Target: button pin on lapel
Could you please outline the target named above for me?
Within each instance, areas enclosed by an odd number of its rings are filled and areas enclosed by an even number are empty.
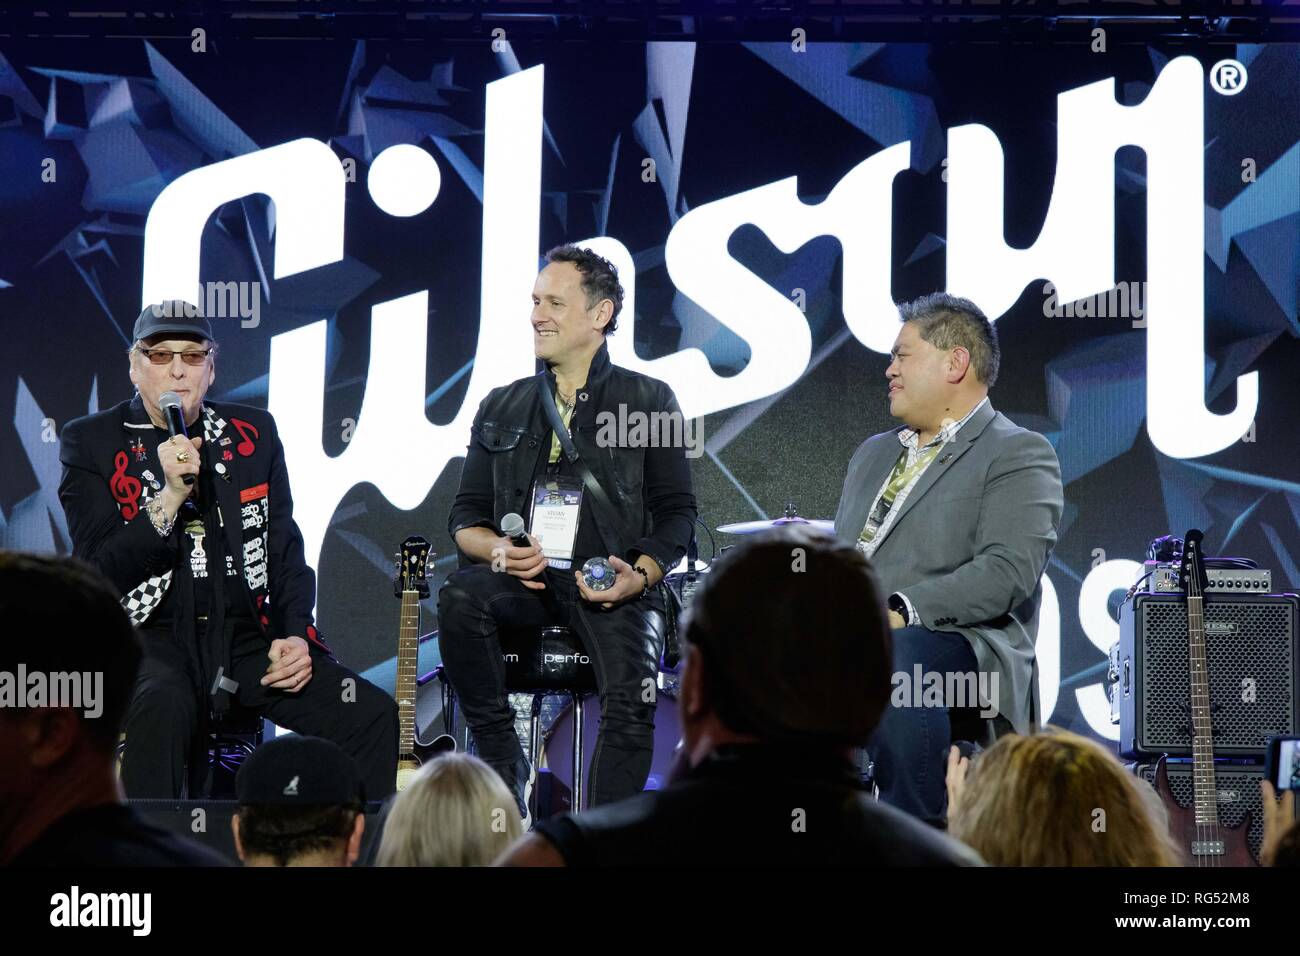
[[[941,465],[946,463],[951,460],[953,456],[951,452],[949,452],[940,457],[937,463]]]

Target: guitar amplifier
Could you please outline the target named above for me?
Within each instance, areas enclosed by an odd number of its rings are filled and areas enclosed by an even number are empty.
[[[1238,764],[1216,761],[1215,776],[1220,824],[1234,827],[1243,821],[1247,812],[1251,812],[1251,822],[1247,834],[1247,842],[1252,856],[1258,863],[1263,834],[1262,799],[1259,787],[1264,773],[1261,765]],[[1182,806],[1190,808],[1194,802],[1194,781],[1191,761],[1169,760],[1166,764],[1169,783],[1175,800]],[[1133,771],[1150,786],[1155,786],[1156,762],[1134,764]]]
[[[1300,720],[1297,702],[1300,619],[1300,597],[1294,594],[1213,593],[1204,597],[1204,617],[1214,755],[1263,758],[1270,735],[1296,736]],[[1120,609],[1120,644],[1112,667],[1118,679],[1113,699],[1120,716],[1120,754],[1136,759],[1161,755],[1191,756],[1186,598],[1182,595],[1141,592]]]

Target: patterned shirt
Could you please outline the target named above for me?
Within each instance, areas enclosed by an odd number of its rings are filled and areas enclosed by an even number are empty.
[[[870,517],[859,538],[857,547],[870,559],[888,533],[908,496],[932,463],[939,448],[954,438],[957,433],[988,401],[986,397],[959,421],[946,423],[929,443],[922,447],[919,443],[919,433],[910,428],[905,428],[896,434],[906,454],[905,468],[911,468],[922,458],[927,459],[898,491],[882,522],[873,534],[869,534]],[[873,500],[869,515],[875,514],[890,484],[891,472]]]

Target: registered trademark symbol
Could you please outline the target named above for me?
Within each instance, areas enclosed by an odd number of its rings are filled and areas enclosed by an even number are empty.
[[[1241,62],[1233,59],[1227,59],[1217,62],[1213,67],[1210,74],[1210,83],[1215,91],[1226,96],[1236,95],[1246,88],[1248,77],[1247,70]]]

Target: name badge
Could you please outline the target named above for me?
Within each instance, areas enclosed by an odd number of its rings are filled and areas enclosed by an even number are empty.
[[[530,520],[530,533],[538,539],[550,567],[566,571],[572,567],[583,492],[582,483],[576,479],[560,476],[541,478],[533,485]]]

